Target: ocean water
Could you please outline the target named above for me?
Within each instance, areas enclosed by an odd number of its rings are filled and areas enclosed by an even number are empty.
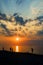
[[[26,52],[31,53],[32,53],[31,47],[32,49],[33,47],[33,53],[36,54],[42,54],[43,56],[43,40],[37,40],[39,41],[35,40],[30,41],[25,43],[21,43],[23,42],[17,44],[9,42],[8,44],[7,42],[5,43],[6,42],[0,43],[0,50],[2,50],[4,46],[4,50],[6,50],[10,51],[10,48],[14,49],[13,50],[13,52],[21,52],[26,53],[24,52],[28,53]]]
[[[33,48],[33,53],[36,54],[42,54],[43,56],[43,46],[13,46],[13,51],[17,52],[21,52],[25,53],[23,52],[32,53],[32,49],[30,48]]]

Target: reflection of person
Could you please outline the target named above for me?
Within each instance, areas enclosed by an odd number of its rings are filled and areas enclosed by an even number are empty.
[[[12,47],[12,51],[13,53],[13,49]]]
[[[33,48],[31,48],[32,54],[33,52]]]

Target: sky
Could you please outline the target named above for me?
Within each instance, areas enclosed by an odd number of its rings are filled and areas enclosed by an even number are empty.
[[[29,49],[30,48],[32,47],[39,50],[35,52],[39,52],[39,53],[43,54],[43,50],[42,52],[43,46],[43,0],[0,0],[0,48],[3,47],[7,48],[7,50],[10,46],[14,47],[15,45],[22,46],[28,46]],[[15,40],[16,37],[20,37],[20,40],[18,44]],[[26,50],[27,47],[25,47],[26,52],[27,51],[29,50]],[[25,51],[23,50],[22,50],[23,52]]]
[[[8,15],[14,15],[12,14],[17,13],[21,15],[25,18],[33,18],[40,15],[43,15],[43,0],[0,0],[0,10],[2,13],[6,13]]]

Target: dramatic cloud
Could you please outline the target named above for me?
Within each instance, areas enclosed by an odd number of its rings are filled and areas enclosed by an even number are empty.
[[[6,15],[1,13],[0,14],[0,19],[6,19]]]
[[[43,21],[43,16],[40,16],[36,18],[40,21],[41,24]]]
[[[22,25],[24,25],[24,21],[22,17],[21,17],[16,13],[14,14],[16,22]]]
[[[3,34],[1,35],[12,36],[16,35],[23,36],[28,36],[26,37],[32,36],[39,35],[37,36],[43,35],[43,16],[40,16],[35,19],[34,20],[30,19],[24,21],[23,17],[20,17],[19,14],[18,16],[16,12],[14,15],[15,16],[10,16],[8,20],[8,16],[6,16],[6,19],[0,19],[0,35]]]
[[[38,30],[38,35],[43,35],[43,30],[39,31]]]

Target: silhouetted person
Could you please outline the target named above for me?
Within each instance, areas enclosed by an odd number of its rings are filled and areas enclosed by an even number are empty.
[[[33,48],[31,48],[32,54],[33,52]]]
[[[10,47],[10,52],[12,50]]]
[[[13,48],[10,48],[10,51],[13,52]]]
[[[1,49],[4,51],[4,48]]]

